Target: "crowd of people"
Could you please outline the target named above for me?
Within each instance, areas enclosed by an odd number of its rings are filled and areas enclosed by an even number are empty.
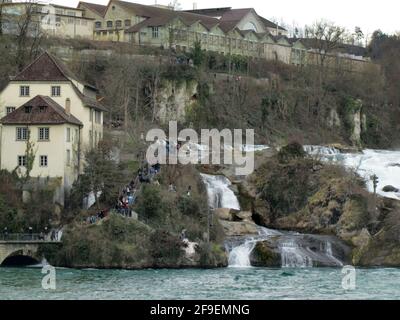
[[[118,213],[126,217],[132,217],[132,206],[136,203],[137,199],[137,193],[140,187],[140,183],[150,183],[155,182],[154,177],[160,173],[161,169],[161,165],[158,163],[151,165],[146,163],[138,169],[136,177],[134,177],[128,185],[123,188],[121,194],[119,195],[115,209]]]

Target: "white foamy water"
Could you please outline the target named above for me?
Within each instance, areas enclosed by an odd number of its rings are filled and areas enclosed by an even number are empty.
[[[233,209],[240,210],[239,202],[234,192],[230,189],[231,183],[227,178],[223,176],[214,175],[200,174],[203,180],[207,187],[208,199],[210,207],[214,209],[219,208],[228,208]]]
[[[326,240],[325,247],[325,251],[327,256],[339,266],[343,266],[343,264],[340,260],[335,257],[333,253],[332,246],[331,242],[327,241]]]
[[[381,190],[386,186],[391,185],[400,190],[400,151],[375,150],[367,149],[361,154],[348,154],[344,155],[343,164],[356,170],[358,174],[364,178],[367,182],[368,190],[373,192],[373,184],[370,177],[375,174],[379,179],[377,193],[383,196],[400,200],[400,192],[392,192],[388,193]]]
[[[242,244],[231,249],[229,253],[229,257],[228,262],[229,267],[238,268],[244,268],[251,267],[250,259],[250,255],[255,246],[257,242],[258,241],[252,240],[247,240],[246,242]]]
[[[251,267],[250,257],[253,250],[258,242],[269,240],[273,237],[280,236],[285,236],[286,240],[280,244],[278,249],[281,255],[282,267],[297,267],[304,268],[313,266],[313,258],[324,258],[334,262],[333,265],[341,265],[340,261],[333,256],[331,244],[330,243],[325,246],[321,253],[315,253],[301,243],[301,234],[283,232],[262,227],[258,227],[258,235],[254,235],[246,237],[240,241],[233,243],[227,245],[227,251],[229,252],[228,265],[233,268],[247,268]],[[209,206],[213,208],[228,208],[240,210],[239,202],[233,191],[229,188],[231,183],[226,177],[200,174],[207,188],[208,196]]]
[[[303,250],[294,239],[290,239],[285,242],[281,243],[280,247],[281,257],[281,263],[282,267],[289,268],[293,268],[295,267],[302,268],[313,267],[313,262],[312,258],[308,255]]]
[[[340,153],[340,151],[332,147],[314,146],[304,146],[305,151],[309,154],[315,156],[319,156],[322,160],[341,164],[348,168],[354,169],[357,173],[367,181],[368,191],[373,192],[373,184],[370,178],[374,174],[379,178],[379,182],[377,190],[377,194],[387,197],[400,200],[400,192],[384,192],[382,189],[386,186],[390,185],[400,190],[400,151],[366,149],[359,153]]]

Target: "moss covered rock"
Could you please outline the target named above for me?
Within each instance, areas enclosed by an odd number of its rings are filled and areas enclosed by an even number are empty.
[[[268,242],[264,241],[265,242],[258,242],[251,253],[250,260],[252,266],[261,267],[280,267],[281,265],[281,257],[279,253],[274,250],[274,249]]]

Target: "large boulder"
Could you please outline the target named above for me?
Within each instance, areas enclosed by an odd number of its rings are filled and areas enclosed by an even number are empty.
[[[237,213],[235,213],[235,216],[237,220],[253,222],[252,217],[252,212],[250,211],[241,211]]]
[[[268,205],[264,200],[259,197],[258,197],[254,200],[253,207],[253,219],[258,225],[267,226],[271,225],[272,220],[271,218],[272,216]]]
[[[280,253],[275,250],[266,240],[262,242],[258,242],[251,253],[250,257],[250,261],[252,266],[261,267],[281,267],[281,257]]]
[[[220,224],[222,225],[224,232],[224,234],[228,237],[244,236],[251,235],[258,235],[258,227],[255,223],[247,221],[236,222],[232,221],[220,220]]]
[[[382,191],[387,193],[392,192],[399,192],[399,189],[391,185],[389,185],[385,186],[382,190]]]
[[[216,209],[215,210],[215,214],[219,219],[229,221],[233,221],[234,219],[233,211],[235,211],[235,210],[228,208],[218,208]]]

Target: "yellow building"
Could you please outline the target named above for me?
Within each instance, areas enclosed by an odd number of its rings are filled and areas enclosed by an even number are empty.
[[[23,173],[27,164],[27,142],[33,143],[33,149],[35,157],[30,176],[41,178],[56,178],[60,180],[59,202],[63,203],[65,191],[69,190],[83,168],[84,152],[96,146],[103,136],[103,113],[105,109],[96,101],[97,89],[80,80],[74,75],[59,61],[49,53],[45,52],[13,78],[0,94],[0,168],[11,171],[16,169]]]
[[[103,6],[86,2],[80,2],[78,8],[84,10],[86,16],[95,19],[94,26],[94,39],[100,41],[108,41],[129,42],[136,45],[153,46],[168,48],[179,48],[185,50],[193,48],[196,41],[200,41],[203,49],[224,54],[234,54],[268,59],[272,58],[283,62],[290,63],[291,47],[290,43],[286,40],[287,30],[260,16],[252,8],[242,9],[222,8],[186,11],[177,11],[157,6],[148,6],[124,1],[110,0],[107,6]],[[267,42],[264,40],[268,34]]]
[[[65,38],[80,38],[93,39],[93,19],[89,17],[84,16],[84,10],[78,8],[56,5],[45,5],[40,3],[30,2],[10,2],[2,4],[2,29],[4,34],[18,34],[25,25],[25,21],[30,21],[29,26],[29,33],[32,35],[38,35],[51,36]]]
[[[86,16],[94,19],[94,40],[103,41],[129,42],[135,45],[146,46],[154,46],[164,48],[176,48],[184,51],[194,47],[195,42],[201,42],[202,49],[223,54],[239,55],[276,61],[288,64],[299,65],[315,63],[315,50],[298,39],[291,39],[287,38],[288,31],[276,24],[262,17],[252,8],[234,9],[230,7],[181,11],[175,11],[169,8],[144,5],[124,1],[110,0],[107,6],[98,5],[87,2],[80,2],[78,8],[84,10]],[[369,62],[367,58],[346,54],[346,50],[337,54],[333,54],[331,59],[359,69]]]

